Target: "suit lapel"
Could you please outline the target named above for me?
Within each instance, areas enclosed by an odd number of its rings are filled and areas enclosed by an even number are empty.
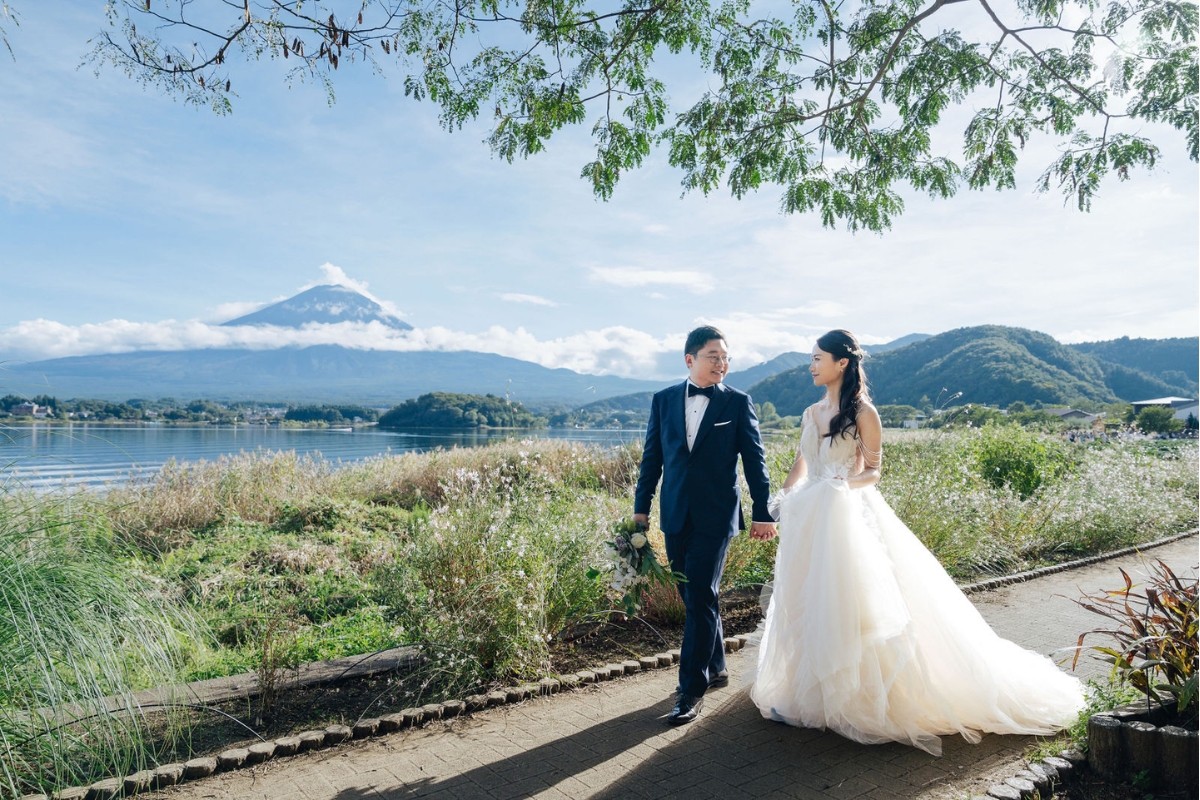
[[[695,453],[705,437],[710,430],[730,399],[731,394],[722,384],[716,384],[716,388],[701,421],[691,452]]]
[[[686,380],[675,388],[675,395],[668,400],[668,406],[671,410],[668,415],[668,423],[671,427],[671,441],[681,442],[680,446],[686,451],[687,447],[686,414],[687,391],[686,390],[687,384]]]

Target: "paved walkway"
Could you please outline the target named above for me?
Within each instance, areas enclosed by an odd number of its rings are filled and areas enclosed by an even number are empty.
[[[664,669],[521,704],[273,762],[159,792],[155,798],[220,798],[288,800],[399,800],[403,798],[640,798],[686,797],[690,800],[778,797],[799,798],[962,798],[983,794],[987,787],[1016,772],[1021,754],[1034,740],[1028,736],[986,736],[978,746],[946,736],[941,759],[902,745],[864,746],[823,731],[792,728],[763,720],[743,690],[732,688],[710,692],[700,721],[673,729],[663,722],[671,707],[676,670]],[[1080,592],[1120,587],[1119,567],[1141,574],[1142,560],[1137,556],[1106,562],[971,597],[998,633],[1038,652],[1057,655],[1100,619],[1071,602]],[[1197,565],[1197,538],[1189,538],[1151,551],[1179,571],[1188,572]],[[752,648],[729,657],[733,688],[756,655]],[[1081,676],[1102,675],[1105,665],[1083,658]]]

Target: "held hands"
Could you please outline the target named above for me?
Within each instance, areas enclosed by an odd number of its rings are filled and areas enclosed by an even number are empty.
[[[763,541],[767,541],[776,537],[777,531],[775,523],[766,523],[756,522],[752,524],[750,535],[752,539]],[[633,514],[633,521],[643,525],[647,525],[649,520],[649,516],[645,514]]]
[[[753,522],[750,534],[751,539],[761,541],[767,541],[776,537],[777,533],[776,523]]]

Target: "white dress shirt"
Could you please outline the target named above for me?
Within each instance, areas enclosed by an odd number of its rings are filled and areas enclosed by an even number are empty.
[[[702,420],[710,401],[706,395],[700,394],[686,396],[685,411],[686,435],[689,452],[691,451]],[[690,379],[686,381],[689,386],[696,386]]]

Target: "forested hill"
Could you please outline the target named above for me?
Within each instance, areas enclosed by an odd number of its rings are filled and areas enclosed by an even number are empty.
[[[1175,386],[1147,372],[1105,360],[1071,346],[1064,345],[1047,334],[1025,329],[989,325],[954,330],[868,358],[867,370],[875,403],[919,405],[942,400],[961,390],[959,401],[1005,406],[1013,402],[1077,405],[1093,405],[1187,392],[1187,386]],[[797,368],[769,377],[750,389],[756,403],[772,402],[781,415],[796,415],[822,395],[813,385],[806,368]]]
[[[1093,356],[1104,361],[1139,371],[1194,395],[1200,378],[1200,337],[1152,339],[1122,337],[1118,339],[1098,342],[1088,342],[1068,345],[1073,349]]]

